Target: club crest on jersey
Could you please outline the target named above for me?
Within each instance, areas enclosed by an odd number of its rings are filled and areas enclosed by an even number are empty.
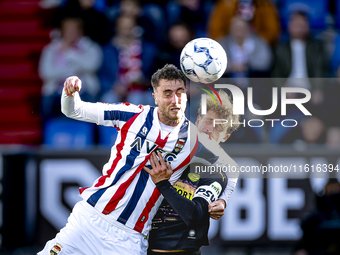
[[[175,151],[176,153],[180,152],[183,148],[185,144],[185,139],[180,138],[180,140],[179,138],[175,146]]]
[[[61,244],[58,243],[54,245],[50,251],[50,255],[56,255],[60,253],[62,249],[63,248]]]

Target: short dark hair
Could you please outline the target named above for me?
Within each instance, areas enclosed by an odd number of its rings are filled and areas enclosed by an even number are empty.
[[[183,81],[183,82],[186,87],[186,78],[184,74],[175,66],[172,64],[166,64],[163,68],[159,69],[152,75],[151,80],[151,84],[154,90],[154,92],[159,85],[159,81],[162,79],[167,80],[176,80]]]

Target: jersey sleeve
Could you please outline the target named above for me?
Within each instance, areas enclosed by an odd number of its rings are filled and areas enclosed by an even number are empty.
[[[214,164],[216,164],[221,165],[226,167],[221,169],[225,169],[224,173],[225,173],[228,179],[228,182],[226,187],[220,197],[220,199],[223,199],[226,203],[227,204],[231,195],[233,192],[236,186],[238,180],[239,174],[239,167],[235,161],[226,153],[225,154],[225,155]]]
[[[195,192],[192,200],[186,198],[180,195],[174,187],[170,183],[168,180],[165,180],[157,183],[156,186],[161,193],[165,199],[175,211],[188,226],[192,226],[203,218],[205,217],[209,217],[208,206],[209,204],[217,199],[222,192],[225,187],[227,182],[227,178],[216,177],[216,175],[208,178],[204,178],[200,183]]]
[[[227,185],[220,197],[222,199],[227,203],[236,186],[239,175],[239,168],[236,162],[212,139],[207,135],[203,133],[199,133],[200,146],[195,155],[191,163],[201,164],[203,165],[212,166],[209,171],[210,174],[217,172],[225,174],[228,180]],[[200,166],[195,166],[196,169],[191,170],[196,172],[200,170]]]
[[[120,128],[130,119],[137,114],[143,110],[143,106],[138,106],[126,103],[111,104],[101,103],[90,103],[82,101],[80,97],[78,92],[74,92],[74,97],[68,97],[63,89],[61,100],[61,107],[62,111],[67,117],[82,121],[90,122],[99,125],[109,126],[113,127]]]

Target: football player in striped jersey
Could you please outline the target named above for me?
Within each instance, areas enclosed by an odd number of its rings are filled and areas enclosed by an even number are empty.
[[[165,162],[159,154],[160,163],[154,154],[151,158],[151,163],[152,169],[145,167],[144,168],[151,176],[157,187],[165,198],[153,220],[149,241],[149,255],[162,254],[174,254],[195,255],[200,254],[200,247],[208,244],[209,214],[209,209],[214,210],[213,203],[219,206],[216,200],[223,192],[223,196],[218,200],[221,204],[227,202],[237,182],[238,172],[208,171],[196,171],[196,169],[203,169],[202,164],[198,165],[192,164],[186,169],[178,180],[172,186],[168,180],[172,173],[171,165]],[[204,165],[215,165],[220,164],[224,161],[224,165],[228,164],[238,169],[237,165],[223,150],[219,145],[220,142],[224,142],[239,125],[235,124],[233,126],[219,125],[214,126],[213,119],[224,119],[237,124],[240,116],[232,114],[232,105],[228,95],[223,91],[219,91],[219,95],[222,101],[221,105],[215,104],[212,98],[207,97],[207,114],[202,116],[199,108],[199,115],[196,122],[199,131],[208,134],[212,141],[200,143],[195,155],[195,157],[199,157]],[[226,204],[222,204],[222,209],[212,216],[214,219],[218,219],[223,213]],[[205,139],[203,136],[200,141]]]
[[[169,180],[171,184],[175,183],[184,171],[199,147],[198,134],[197,128],[184,116],[186,105],[186,78],[174,65],[166,65],[152,76],[151,83],[154,90],[153,94],[157,107],[132,105],[128,103],[109,104],[83,102],[78,93],[81,88],[81,81],[76,77],[70,77],[65,81],[61,101],[63,113],[68,117],[101,125],[116,127],[119,131],[116,141],[111,150],[110,160],[103,166],[102,175],[89,187],[79,189],[82,200],[75,205],[66,225],[53,239],[47,242],[44,249],[39,254],[52,254],[57,247],[61,254],[146,254],[148,245],[148,234],[151,228],[151,222],[162,201],[163,197],[147,172],[143,171],[143,167],[151,164],[149,160],[153,152],[160,152],[164,160],[170,163],[173,171]]]

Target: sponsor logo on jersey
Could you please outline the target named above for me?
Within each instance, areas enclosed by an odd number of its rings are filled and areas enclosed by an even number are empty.
[[[179,138],[175,146],[175,152],[177,152],[177,153],[181,151],[183,148],[185,144],[185,139],[180,138],[180,140]]]
[[[218,183],[216,182],[217,184],[213,185],[216,187],[214,189],[211,185],[209,186],[205,185],[198,187],[194,195],[194,197],[200,197],[206,200],[209,204],[215,201],[218,197],[218,191],[219,186],[217,185]],[[220,190],[222,190],[221,187]]]
[[[213,182],[210,186],[216,191],[218,196],[221,194],[222,189],[221,185],[217,182]]]
[[[137,136],[133,142],[131,143],[130,147],[134,149],[139,152],[141,152],[142,144],[142,138],[138,136]],[[150,153],[158,146],[152,142],[146,140],[146,149],[147,153]]]
[[[189,179],[193,182],[195,182],[199,180],[200,179],[200,175],[198,174],[193,173],[189,173],[188,176]]]
[[[174,183],[173,187],[176,188],[177,192],[182,196],[190,200],[192,200],[194,192],[195,192],[195,188],[187,183],[184,183],[180,180],[179,180]]]
[[[191,229],[188,234],[188,238],[192,239],[196,239],[195,234],[196,234],[194,229]]]
[[[52,249],[50,251],[50,255],[56,255],[60,253],[62,249],[63,248],[61,244],[57,243],[52,247]]]
[[[142,131],[141,132],[142,135],[145,136],[148,130],[146,127],[143,127]]]

